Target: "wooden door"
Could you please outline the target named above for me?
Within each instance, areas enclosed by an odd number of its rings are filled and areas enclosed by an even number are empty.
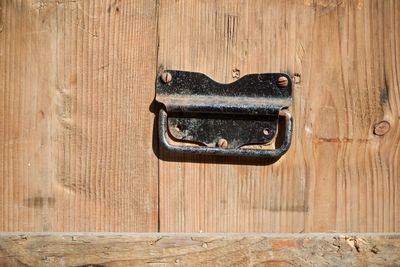
[[[400,140],[400,86],[399,82],[400,58],[400,1],[392,0],[249,0],[198,1],[194,0],[130,1],[126,0],[72,1],[5,0],[0,3],[0,231],[152,231],[175,232],[313,232],[331,231],[352,232],[397,232],[400,226],[399,144]],[[230,82],[248,73],[285,71],[294,78],[294,102],[290,109],[294,117],[294,132],[292,147],[278,162],[268,165],[255,161],[170,154],[158,147],[153,102],[157,69],[161,65],[167,68],[203,72],[219,82]]]
[[[348,231],[398,231],[400,226],[399,172],[400,159],[398,147],[400,138],[399,124],[400,104],[399,91],[400,1],[314,1],[310,0],[234,1],[171,1],[160,1],[158,63],[168,68],[204,72],[219,82],[230,82],[248,73],[286,71],[295,78],[294,101],[291,111],[294,117],[294,133],[292,146],[286,155],[277,162],[267,166],[253,165],[227,164],[225,159],[216,159],[210,162],[205,159],[192,156],[179,156],[160,161],[160,231],[297,232]]]

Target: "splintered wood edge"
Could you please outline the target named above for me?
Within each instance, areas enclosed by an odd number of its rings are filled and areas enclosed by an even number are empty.
[[[352,233],[338,234],[319,233],[309,234],[222,234],[197,233],[189,234],[155,233],[143,233],[139,234],[125,233],[14,233],[0,233],[0,266],[109,266],[182,265],[186,266],[201,265],[224,266],[240,265],[238,266],[259,265],[265,266],[274,265],[285,266],[290,265],[301,266],[340,265],[344,266],[387,265],[400,265],[400,234],[394,233],[364,234]]]

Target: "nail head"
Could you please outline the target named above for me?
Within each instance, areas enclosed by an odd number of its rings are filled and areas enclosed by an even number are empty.
[[[288,86],[288,78],[284,76],[280,76],[277,81],[277,83],[278,87],[283,88]]]
[[[167,72],[163,72],[161,75],[161,80],[165,83],[170,83],[172,81],[172,77],[171,73]]]
[[[228,143],[226,139],[222,138],[218,140],[217,145],[218,147],[222,148],[226,148],[228,145]]]

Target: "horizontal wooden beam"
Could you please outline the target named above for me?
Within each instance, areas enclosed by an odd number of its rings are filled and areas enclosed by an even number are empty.
[[[325,265],[345,266],[384,265],[400,265],[400,234],[293,234],[178,234],[154,233],[140,234],[118,233],[1,233],[0,238],[0,266],[109,266],[178,265],[191,266],[195,265],[220,266],[244,265],[281,266],[294,265],[298,266]]]

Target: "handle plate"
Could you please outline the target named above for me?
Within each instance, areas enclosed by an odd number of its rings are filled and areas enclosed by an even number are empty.
[[[230,84],[222,84],[214,81],[202,73],[173,70],[161,70],[156,80],[156,101],[162,105],[159,114],[158,122],[160,143],[168,150],[173,152],[212,155],[275,158],[282,156],[289,148],[292,140],[292,115],[285,109],[292,103],[292,83],[290,77],[284,73],[263,73],[249,74]],[[285,131],[283,135],[283,140],[276,149],[255,149],[242,147],[246,145],[270,143],[278,131],[278,119],[283,116],[285,120]],[[169,135],[175,140],[186,141],[201,144],[200,146],[184,144],[180,145],[169,142]]]

